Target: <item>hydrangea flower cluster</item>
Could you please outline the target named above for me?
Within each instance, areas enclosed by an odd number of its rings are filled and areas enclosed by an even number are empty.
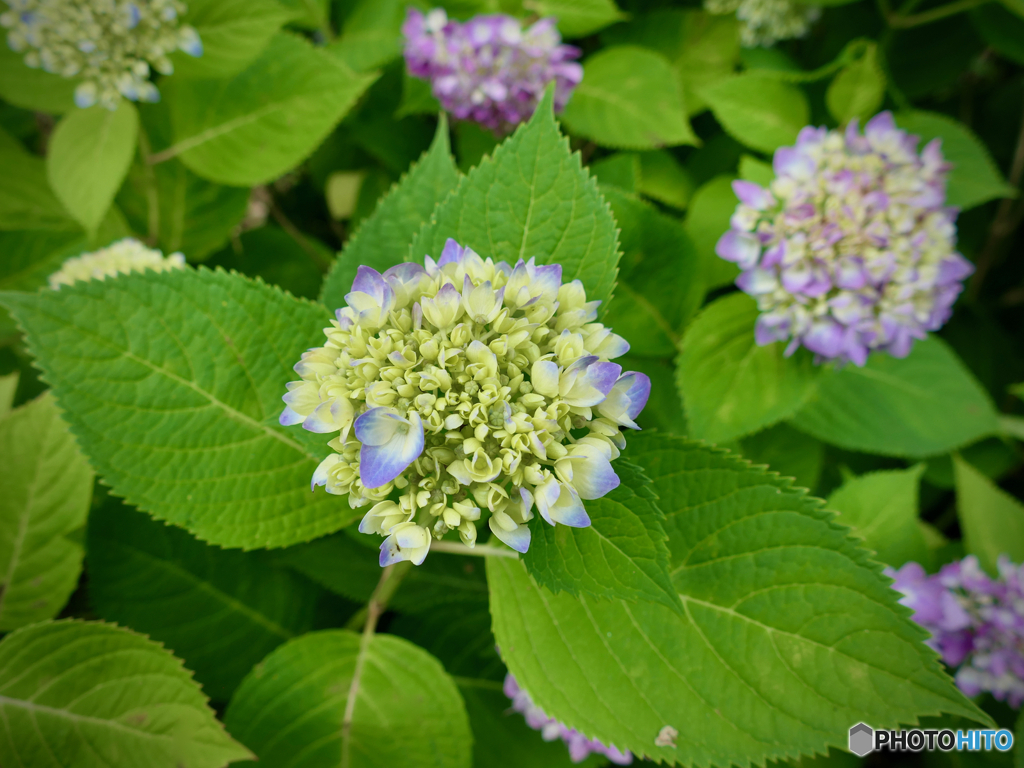
[[[883,350],[898,358],[908,355],[915,341],[944,325],[973,265],[955,250],[957,209],[944,206],[947,166],[936,138],[917,153],[918,138],[897,128],[890,112],[884,112],[867,122],[862,136],[853,120],[844,131],[807,127],[800,132],[796,146],[777,149],[773,161],[775,176],[768,189],[748,181],[734,181],[733,188],[740,200],[729,229],[716,244],[717,254],[742,268],[736,285],[756,299],[761,313],[754,328],[758,345],[790,339],[786,355],[802,345],[816,354],[818,360],[831,359],[863,365],[871,351]]]
[[[738,19],[741,23],[741,41],[744,47],[771,46],[778,41],[805,36],[814,22],[820,17],[820,8],[787,0],[705,0],[705,9],[712,14],[727,14],[735,12]]]
[[[48,281],[51,288],[57,290],[63,285],[71,285],[77,281],[100,280],[120,274],[150,270],[160,272],[183,268],[185,264],[185,257],[180,253],[174,253],[164,257],[161,251],[149,248],[135,238],[125,238],[97,251],[83,254],[65,260],[59,270],[49,276]]]
[[[480,15],[464,23],[449,20],[443,9],[435,9],[425,15],[411,7],[402,29],[405,39],[405,57],[410,75],[431,82],[433,94],[448,112],[459,119],[474,121],[499,134],[506,134],[531,116],[549,83],[555,82],[554,111],[561,111],[583,76],[583,68],[574,60],[581,54],[578,48],[563,44],[553,18],[541,19],[525,30],[517,19],[504,15]]]
[[[489,512],[488,526],[495,536],[520,553],[528,550],[534,508],[547,523],[581,527],[591,524],[581,500],[600,498],[620,483],[610,463],[626,444],[619,427],[638,428],[634,421],[649,397],[650,379],[609,361],[627,352],[628,343],[595,320],[598,302],[588,302],[580,280],[562,285],[562,266],[519,261],[513,269],[448,240],[437,263],[427,255],[424,266],[407,262],[380,273],[362,265],[345,302],[326,331],[327,345],[307,351],[295,368],[302,380],[290,383],[280,422],[320,433],[340,433],[328,443],[335,451],[316,468],[311,484],[345,496],[354,509],[373,503],[360,524],[360,532],[382,535],[381,566],[402,560],[422,563],[433,539],[455,529],[465,545],[475,545],[482,509]]]
[[[8,29],[8,43],[15,52],[23,52],[26,65],[65,77],[80,77],[84,81],[75,89],[75,103],[84,108],[97,103],[114,110],[122,97],[137,101],[158,101],[159,93],[149,79],[151,67],[162,74],[172,74],[173,66],[167,55],[178,48],[193,56],[200,56],[204,49],[195,28],[178,23],[187,6],[180,0],[5,0],[11,9],[0,16],[0,24]]]
[[[918,563],[906,563],[898,572],[888,568],[886,573],[895,580],[893,587],[905,596],[899,601],[915,611],[913,619],[933,634],[928,644],[941,654],[944,663],[957,669],[955,682],[966,695],[973,696],[985,691],[1017,708],[1024,702],[1024,566],[1013,565],[1007,558],[1001,557],[998,563],[999,578],[992,579],[981,569],[976,557],[968,556],[961,561],[945,565],[937,575],[928,576]]]
[[[512,709],[522,714],[530,728],[540,731],[543,739],[549,741],[559,738],[566,743],[572,762],[580,763],[592,754],[604,755],[611,763],[618,765],[630,765],[634,756],[628,751],[621,751],[613,746],[607,746],[595,739],[588,739],[577,731],[546,715],[543,710],[534,703],[528,693],[520,688],[512,673],[507,673],[503,687],[504,692],[512,701]]]

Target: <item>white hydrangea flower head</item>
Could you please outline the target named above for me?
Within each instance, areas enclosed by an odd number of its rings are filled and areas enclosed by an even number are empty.
[[[125,238],[97,251],[84,254],[67,259],[58,271],[49,276],[48,280],[50,288],[57,290],[63,285],[71,285],[77,281],[101,280],[121,274],[151,270],[160,272],[183,268],[185,264],[185,257],[180,253],[174,253],[164,257],[161,251],[149,248],[135,238]]]
[[[455,530],[466,546],[476,545],[478,523],[486,513],[492,535],[521,553],[530,547],[529,523],[536,511],[547,523],[583,527],[591,524],[582,501],[601,497],[620,484],[611,464],[625,444],[620,427],[638,429],[635,419],[648,400],[650,381],[643,373],[627,372],[611,360],[628,352],[628,343],[596,320],[598,302],[588,302],[580,280],[562,284],[562,266],[520,261],[514,267],[487,259],[449,239],[437,263],[427,255],[424,266],[406,262],[383,273],[360,266],[346,304],[326,330],[327,344],[307,351],[295,368],[302,381],[290,382],[280,423],[334,436],[328,443],[334,451],[315,471],[311,484],[347,497],[353,509],[373,504],[359,525],[362,532],[386,537],[381,547],[381,566],[405,559],[421,564],[433,540]]]
[[[741,23],[741,41],[744,47],[769,47],[782,40],[804,37],[808,32],[811,26],[820,16],[820,8],[789,0],[705,0],[704,6],[707,11],[714,14],[728,14],[734,12]]]
[[[162,74],[171,74],[174,68],[167,54],[179,49],[193,56],[202,56],[202,44],[195,29],[178,21],[188,8],[182,0],[4,0],[10,8],[0,16],[0,24],[8,30],[8,45],[16,52],[23,53],[25,65],[69,78],[80,77],[83,81],[75,90],[75,104],[84,108],[97,103],[114,110],[123,97],[135,101],[158,101],[159,93],[149,79],[151,68]]]

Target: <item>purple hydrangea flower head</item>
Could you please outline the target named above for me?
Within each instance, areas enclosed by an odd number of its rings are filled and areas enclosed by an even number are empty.
[[[531,116],[549,83],[555,83],[554,106],[556,112],[563,109],[575,87],[582,79],[583,69],[575,59],[581,54],[578,48],[563,44],[553,18],[542,19],[524,30],[519,20],[505,15],[479,15],[464,23],[449,20],[443,8],[425,14],[411,7],[403,26],[405,60],[412,76],[430,81],[434,95],[448,112],[458,119],[474,121],[498,134],[506,134]]]
[[[370,506],[358,529],[382,537],[380,565],[406,560],[421,564],[433,541],[455,530],[465,546],[475,547],[478,523],[485,520],[493,536],[518,552],[527,552],[531,539],[529,520],[538,515],[549,525],[590,526],[584,502],[602,497],[620,485],[612,464],[626,444],[622,429],[639,429],[635,421],[650,396],[651,381],[644,373],[625,371],[612,360],[628,352],[629,343],[596,320],[599,302],[589,301],[579,279],[562,284],[562,266],[519,260],[514,266],[482,256],[450,239],[435,259],[399,264],[382,273],[362,265],[326,333],[326,344],[305,352],[294,368],[301,380],[289,382],[279,423],[327,436],[332,453],[314,471],[311,485],[348,498],[351,508]]]
[[[855,120],[844,131],[805,127],[794,146],[777,149],[773,162],[775,177],[767,189],[746,180],[732,184],[739,201],[729,229],[716,244],[717,254],[742,268],[736,285],[756,299],[761,313],[754,329],[758,345],[788,340],[787,355],[802,345],[816,354],[818,362],[829,359],[863,365],[872,351],[883,350],[896,357],[906,357],[916,340],[941,327],[948,320],[964,279],[973,272],[973,265],[955,250],[957,209],[944,205],[947,170],[937,138],[917,152],[918,138],[897,128],[889,111],[872,117],[861,134]]]
[[[512,674],[507,673],[503,688],[505,693],[512,701],[512,709],[522,714],[530,728],[540,731],[544,741],[552,741],[558,738],[565,742],[569,751],[571,760],[575,763],[581,762],[592,754],[602,754],[612,763],[618,765],[630,765],[634,759],[630,751],[621,751],[613,746],[607,746],[595,739],[589,739],[577,731],[547,716],[532,700],[528,693],[520,687]]]
[[[938,574],[929,576],[919,564],[910,562],[897,571],[888,568],[886,573],[895,580],[893,587],[905,596],[899,601],[914,610],[914,620],[933,634],[927,643],[940,653],[945,663],[957,669],[955,682],[966,695],[973,696],[985,691],[1017,708],[1024,702],[1024,566],[1013,565],[1004,555],[998,562],[998,578],[992,578],[982,570],[975,556],[944,566]]]

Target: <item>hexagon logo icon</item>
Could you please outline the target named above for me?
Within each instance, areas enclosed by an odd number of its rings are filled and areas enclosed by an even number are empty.
[[[861,722],[850,728],[849,733],[848,747],[850,752],[858,756],[862,757],[873,751],[873,729],[865,723]]]

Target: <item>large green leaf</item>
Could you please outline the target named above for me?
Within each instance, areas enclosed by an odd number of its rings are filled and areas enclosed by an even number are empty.
[[[359,516],[341,499],[308,489],[313,470],[329,450],[322,436],[278,426],[281,397],[302,351],[321,342],[327,314],[323,307],[295,299],[264,284],[221,272],[188,269],[159,274],[148,272],[32,294],[2,293],[0,298],[24,328],[31,349],[87,456],[115,493],[158,518],[187,528],[200,539],[223,546],[248,548],[286,546],[337,530]]]
[[[283,645],[258,665],[239,687],[224,717],[229,729],[258,756],[260,768],[367,768],[371,766],[401,766],[411,768],[469,768],[471,740],[465,706],[452,680],[434,657],[403,639],[388,635],[361,635],[338,630],[311,633]]]
[[[332,309],[344,306],[344,296],[349,292],[358,267],[365,264],[381,272],[410,258],[422,262],[423,254],[409,256],[409,245],[437,205],[457,186],[460,176],[451,155],[446,119],[442,115],[431,147],[408,172],[379,202],[376,208],[348,241],[324,281],[321,297],[324,304]]]
[[[51,138],[46,164],[50,185],[67,210],[87,231],[94,232],[105,216],[127,172],[135,153],[139,119],[136,107],[123,99],[114,112],[100,105],[70,113],[58,124]]]
[[[460,181],[456,189],[424,225],[410,249],[410,260],[422,260],[424,253],[438,257],[447,238],[453,238],[484,256],[514,264],[518,259],[536,257],[539,263],[560,263],[563,268],[563,282],[580,278],[590,300],[602,300],[606,307],[616,279],[619,251],[615,221],[595,182],[582,167],[579,155],[570,153],[568,142],[559,132],[552,110],[552,92],[550,88],[532,118]]]
[[[564,112],[563,120],[571,132],[590,139],[603,146],[637,149],[700,143],[688,123],[680,86],[668,60],[654,51],[634,46],[614,46],[603,50],[584,61],[584,78],[575,90]]]
[[[999,555],[1007,555],[1013,563],[1021,563],[1024,559],[1024,504],[998,487],[971,465],[959,457],[954,457],[958,514],[967,552],[976,555],[984,568],[995,574]]]
[[[16,631],[0,641],[0,718],[6,726],[0,730],[0,763],[11,768],[45,767],[106,768],[116,765],[137,768],[218,768],[251,754],[224,731],[192,676],[172,654],[153,641],[122,628],[99,622],[62,621],[39,623]]]
[[[346,17],[340,38],[329,46],[329,50],[340,58],[354,70],[364,72],[377,68],[400,56],[402,48],[402,35],[401,28],[405,17],[407,0],[360,0]]]
[[[277,33],[260,56],[243,71],[231,79],[199,80],[169,79],[164,88],[170,106],[176,143],[164,156],[172,152],[199,175],[219,183],[248,186],[267,182],[286,172],[308,156],[377,76],[356,74],[338,58],[292,34]]]
[[[916,722],[922,716],[948,712],[987,722],[987,717],[958,691],[923,641],[927,634],[911,621],[880,569],[817,501],[783,479],[726,452],[669,436],[634,437],[629,454],[643,465],[666,509],[675,584],[686,611],[682,616],[663,605],[554,595],[532,581],[521,562],[493,557],[487,564],[495,638],[511,672],[545,712],[585,735],[650,758],[686,765],[756,765],[825,751],[828,745],[845,747],[849,725],[863,720],[879,727]],[[673,748],[655,742],[666,725],[678,732]]]
[[[810,355],[802,350],[792,357],[784,357],[784,343],[778,342],[759,347],[754,340],[754,325],[758,315],[756,303],[748,295],[737,292],[716,300],[701,312],[689,326],[684,337],[677,369],[679,385],[692,436],[715,442],[726,442],[762,429],[790,416],[806,401],[813,389],[816,373]]]
[[[823,373],[805,405],[792,420],[793,425],[826,442],[848,449],[895,456],[920,457],[942,454],[1000,430],[997,416],[989,397],[951,349],[937,337],[917,342],[909,357],[898,359],[884,353],[873,353],[864,367],[849,366]]]
[[[586,36],[627,17],[617,7],[613,0],[524,0],[523,7],[534,11],[541,17],[553,16],[557,19],[559,31],[566,37],[570,38]]]
[[[310,629],[319,588],[289,569],[274,567],[267,552],[244,553],[207,546],[184,531],[165,524],[112,499],[90,515],[88,531],[89,602],[99,616],[144,633],[172,649],[193,670],[206,693],[217,701],[227,701],[233,690],[254,665],[279,644]]]
[[[793,477],[796,486],[814,490],[821,475],[825,458],[825,447],[822,442],[785,424],[781,423],[742,439],[740,451],[744,457],[756,464],[765,464],[771,470],[779,473],[784,477]]]
[[[724,260],[715,254],[715,247],[719,239],[730,227],[730,220],[739,202],[731,187],[731,183],[734,177],[722,175],[712,179],[699,188],[691,199],[685,222],[686,229],[696,248],[703,265],[704,281],[708,290],[733,283],[739,273],[739,269],[735,263]]]
[[[846,66],[835,76],[826,93],[826,102],[830,112],[840,125],[845,125],[852,119],[867,120],[876,113],[884,101],[886,86],[886,78],[879,61],[877,44],[870,42],[867,46],[862,56]]]
[[[641,600],[658,602],[677,610],[682,609],[669,575],[669,554],[662,522],[664,517],[649,489],[650,481],[635,467],[620,461],[614,466],[621,480],[620,486],[600,499],[588,501],[586,507],[592,525],[585,527],[551,526],[537,516],[531,526],[532,538],[529,550],[523,558],[527,569],[539,584],[552,590],[634,602]]]
[[[780,80],[752,73],[747,73],[715,82],[700,89],[699,94],[709,105],[716,118],[727,132],[742,144],[764,152],[773,152],[777,147],[794,143],[800,130],[808,124],[810,115],[807,99],[798,87]]]
[[[51,189],[47,178],[45,160],[31,154],[16,140],[0,129],[0,163],[5,171],[0,176],[0,230],[43,229],[78,230],[78,225],[70,216]]]
[[[0,79],[0,97],[11,104],[24,109],[58,114],[76,108],[74,104],[74,90],[81,81],[76,78],[66,78],[46,72],[40,68],[31,68],[24,64],[23,60],[25,53],[17,53],[4,43],[0,48],[0,71],[4,75]]]
[[[83,554],[82,546],[67,536],[84,525],[92,493],[93,474],[48,393],[38,399],[0,417],[0,456],[4,457],[4,492],[0,496],[0,631],[6,631],[57,615],[78,583]]]

